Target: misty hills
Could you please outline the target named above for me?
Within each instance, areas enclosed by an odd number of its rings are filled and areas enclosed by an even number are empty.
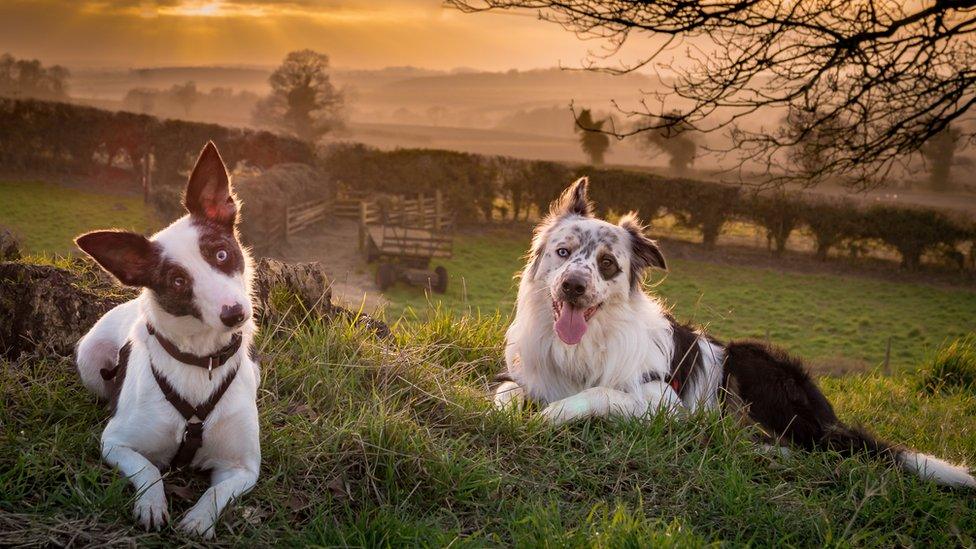
[[[572,100],[589,103],[595,108],[608,108],[610,100],[627,101],[637,98],[640,92],[657,88],[657,82],[647,75],[636,73],[618,76],[599,73],[552,68],[526,71],[480,72],[469,69],[442,71],[411,67],[389,67],[376,70],[352,69],[332,69],[332,78],[339,85],[347,88],[358,101],[362,101],[367,109],[373,104],[414,105],[438,105],[448,108],[498,108],[567,105]],[[121,99],[130,89],[140,87],[161,89],[191,81],[202,91],[216,87],[227,87],[238,91],[265,92],[272,67],[211,66],[207,67],[168,67],[121,69],[80,69],[72,71],[71,84],[72,96],[91,99]]]

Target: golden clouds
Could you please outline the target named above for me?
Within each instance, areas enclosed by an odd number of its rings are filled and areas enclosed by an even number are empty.
[[[464,66],[495,70],[577,64],[584,57],[587,45],[557,27],[538,22],[534,18],[500,14],[463,15],[443,7],[438,0],[36,0],[0,0],[0,51],[69,65],[134,66],[233,64],[276,65],[289,50],[309,48],[328,53],[336,66],[372,68],[406,65],[445,69]]]

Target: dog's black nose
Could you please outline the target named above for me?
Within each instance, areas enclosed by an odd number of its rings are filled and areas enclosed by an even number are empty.
[[[586,287],[582,279],[576,278],[569,278],[562,283],[561,288],[564,295],[567,299],[575,299],[583,295],[586,291]]]
[[[220,315],[220,319],[225,326],[232,327],[239,325],[245,320],[245,315],[243,306],[239,303],[232,306],[223,306]]]

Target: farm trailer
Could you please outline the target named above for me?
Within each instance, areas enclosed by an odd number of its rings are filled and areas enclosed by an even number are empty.
[[[450,258],[453,254],[453,219],[444,212],[441,193],[437,192],[433,198],[419,193],[415,199],[402,196],[390,197],[382,207],[377,200],[360,200],[360,249],[365,255],[368,263],[379,261],[376,274],[376,284],[382,291],[399,281],[418,286],[425,286],[438,293],[445,293],[448,283],[448,274],[443,265],[430,269],[431,260]]]

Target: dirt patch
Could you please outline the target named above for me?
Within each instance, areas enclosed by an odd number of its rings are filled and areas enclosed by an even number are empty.
[[[358,223],[353,220],[330,218],[320,226],[311,227],[293,238],[274,256],[288,262],[306,262],[319,261],[324,267],[332,283],[333,302],[353,311],[361,309],[367,313],[372,314],[388,306],[388,301],[376,287],[371,269],[364,259],[358,248]]]

